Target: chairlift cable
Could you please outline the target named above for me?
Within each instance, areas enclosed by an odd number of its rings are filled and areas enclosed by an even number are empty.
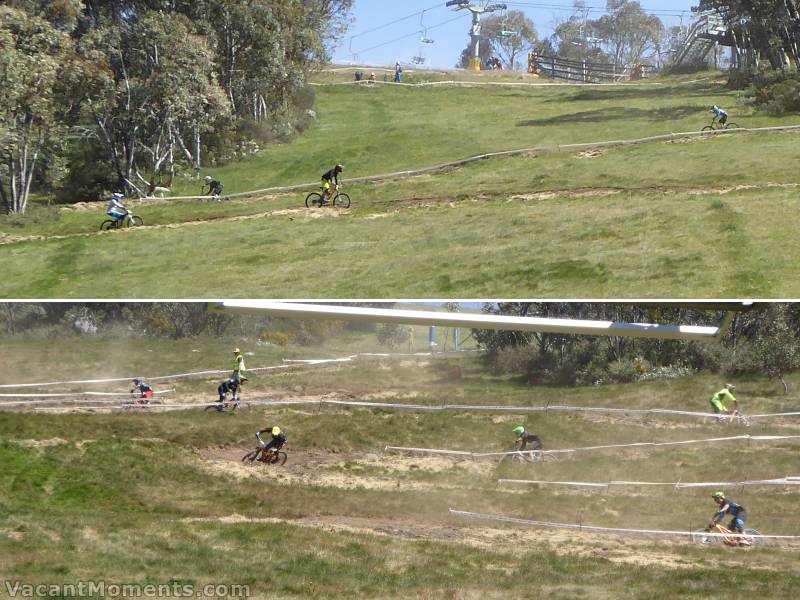
[[[371,47],[359,50],[354,54],[362,54],[381,47],[392,44],[405,39],[419,35],[418,29],[413,32],[376,45]],[[445,25],[464,18],[470,15],[462,13],[456,17],[436,24],[428,27],[428,30],[434,29]]]

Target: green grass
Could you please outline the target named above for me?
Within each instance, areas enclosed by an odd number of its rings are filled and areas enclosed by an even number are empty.
[[[424,461],[381,453],[384,444],[504,451],[511,441],[510,429],[520,421],[543,437],[548,448],[649,440],[674,440],[734,434],[742,430],[680,418],[598,417],[559,413],[520,416],[486,413],[431,414],[360,409],[299,407],[243,410],[231,417],[200,412],[63,414],[2,413],[0,434],[0,579],[55,583],[99,578],[117,583],[249,584],[253,598],[443,597],[448,598],[548,596],[554,598],[705,598],[723,589],[733,598],[792,598],[798,582],[795,551],[774,547],[744,554],[722,547],[703,547],[648,538],[555,537],[547,531],[464,520],[447,515],[450,507],[545,520],[640,528],[682,529],[701,526],[713,511],[707,490],[670,490],[657,493],[624,487],[603,492],[547,487],[519,490],[496,486],[497,476],[600,481],[617,478],[660,481],[771,477],[794,473],[797,444],[703,445],[643,451],[594,452],[531,469],[459,462],[431,471]],[[248,397],[337,396],[364,400],[377,393],[422,403],[529,404],[545,403],[702,409],[720,379],[712,374],[639,384],[569,388],[521,385],[517,380],[487,374],[476,357],[454,359],[383,359],[280,375],[253,375]],[[251,447],[253,431],[277,421],[289,435],[287,474],[309,473],[305,481],[237,475],[238,455]],[[770,534],[797,534],[795,491],[773,488],[735,490],[735,497],[749,508],[751,524]],[[217,353],[217,342],[197,340],[190,344],[153,340],[149,346],[131,342],[123,359],[145,370],[188,369],[194,359],[209,360]],[[42,359],[39,346],[14,341],[9,353],[11,372],[27,362],[62,361],[91,372],[105,343],[109,357],[122,349],[116,343],[52,338],[51,353]],[[756,377],[736,380],[742,406],[750,413],[796,404],[797,377],[790,377],[791,397],[776,394],[781,384]],[[397,487],[337,487],[329,482],[332,476],[397,481]],[[352,336],[327,345],[327,351],[368,350],[367,338]],[[334,452],[334,462],[302,470],[304,452]],[[750,428],[749,432],[794,433],[797,427],[789,421]],[[461,364],[465,379],[451,382],[441,375],[453,364]],[[228,452],[233,459],[212,469],[208,453]],[[196,382],[178,382],[178,399],[197,390]],[[254,522],[224,520],[235,513]],[[622,555],[639,562],[620,562]]]
[[[8,271],[0,286],[2,297],[176,297],[447,297],[514,296],[563,297],[791,297],[797,295],[794,188],[768,188],[769,184],[800,185],[797,171],[785,167],[800,157],[794,134],[776,133],[613,148],[589,159],[574,151],[490,160],[433,175],[349,187],[354,207],[334,218],[301,209],[304,192],[218,203],[174,202],[137,205],[148,227],[136,231],[96,234],[103,213],[100,208],[27,219],[0,219],[0,236],[44,237],[0,245],[0,258]],[[335,161],[345,162],[347,178],[420,167],[490,151],[626,138],[695,129],[706,119],[705,106],[715,103],[733,107],[745,126],[779,125],[796,121],[753,114],[716,80],[666,79],[658,86],[599,88],[495,89],[318,88],[319,123],[292,143],[268,148],[260,156],[213,170],[231,192],[314,180]],[[700,191],[738,185],[757,187],[718,196]],[[176,193],[195,193],[195,182],[177,186]],[[147,280],[147,287],[130,283]]]

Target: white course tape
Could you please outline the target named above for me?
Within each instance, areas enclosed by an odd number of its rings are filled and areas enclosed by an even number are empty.
[[[468,518],[498,521],[524,525],[578,530],[582,531],[603,532],[642,535],[671,536],[696,537],[699,532],[619,528],[603,527],[578,524],[560,523],[523,519],[499,515],[449,509],[450,514]],[[795,540],[800,539],[798,535],[757,535],[710,533],[703,533],[703,537],[742,537],[772,539]]]
[[[635,139],[619,140],[547,146],[492,152],[422,168],[348,179],[346,183],[350,185],[378,181],[392,180],[405,177],[412,177],[452,169],[488,159],[533,154],[557,153],[563,150],[570,151],[574,150],[631,145],[688,138],[696,136],[709,137],[721,135],[741,135],[754,132],[791,131],[800,129],[800,125],[785,126],[745,129],[747,128],[718,130],[702,132],[696,131],[664,134]],[[235,198],[319,188],[319,181],[316,182],[267,188],[231,194],[226,194],[225,198]],[[163,198],[144,198],[143,200],[155,199],[164,200],[207,200],[206,196],[175,196]]]
[[[534,480],[504,479],[498,479],[498,484],[523,485],[550,485],[597,488],[608,488],[612,486],[664,486],[678,489],[699,488],[707,488],[753,486],[768,486],[772,485],[783,486],[800,485],[800,478],[784,477],[786,478],[773,479],[751,480],[739,482],[651,482],[629,481],[611,481],[606,483],[560,481]]]
[[[549,449],[545,451],[552,454],[559,453],[572,453],[586,451],[622,448],[649,447],[667,446],[728,441],[770,441],[794,439],[800,439],[800,435],[782,436],[759,436],[742,435],[736,436],[679,441],[675,442],[663,442],[657,443],[649,442],[581,447],[565,449]],[[516,451],[484,453],[480,452],[460,451],[420,448],[385,446],[384,452],[402,452],[436,454],[466,456],[472,458],[478,458],[499,457],[511,455],[528,455],[531,451]]]
[[[0,398],[45,398],[68,397],[102,396],[119,397],[129,397],[131,393],[121,392],[99,392],[86,391],[82,392],[60,393],[27,393],[5,394],[0,394]],[[153,392],[160,395],[175,392],[175,389],[155,391]],[[0,405],[2,405],[3,401],[0,401]]]
[[[400,353],[396,354],[360,353],[344,357],[329,359],[283,359],[284,364],[272,366],[249,368],[247,372],[260,372],[292,368],[303,365],[311,366],[329,363],[339,363],[348,362],[361,357],[406,357],[410,356],[429,357],[441,357],[464,353],[442,352],[437,354],[425,353]],[[125,382],[129,382],[136,377],[142,377],[138,375],[129,377],[46,382],[40,383],[0,384],[0,389],[34,388],[73,384],[91,384]],[[147,381],[160,381],[228,373],[232,370],[216,369],[159,376],[143,377]]]

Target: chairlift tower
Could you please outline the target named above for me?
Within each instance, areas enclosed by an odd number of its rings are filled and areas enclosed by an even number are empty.
[[[488,4],[481,6],[471,4],[469,0],[451,0],[445,3],[447,7],[454,7],[458,10],[466,9],[472,13],[471,41],[472,55],[468,69],[474,71],[481,71],[481,64],[479,54],[481,31],[481,17],[483,14],[507,10],[506,4]]]

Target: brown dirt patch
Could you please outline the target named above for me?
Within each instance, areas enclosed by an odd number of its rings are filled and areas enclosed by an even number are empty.
[[[597,149],[592,149],[581,152],[575,155],[575,159],[576,158],[580,160],[596,158],[604,155],[607,153],[607,149],[603,148],[595,148]]]

